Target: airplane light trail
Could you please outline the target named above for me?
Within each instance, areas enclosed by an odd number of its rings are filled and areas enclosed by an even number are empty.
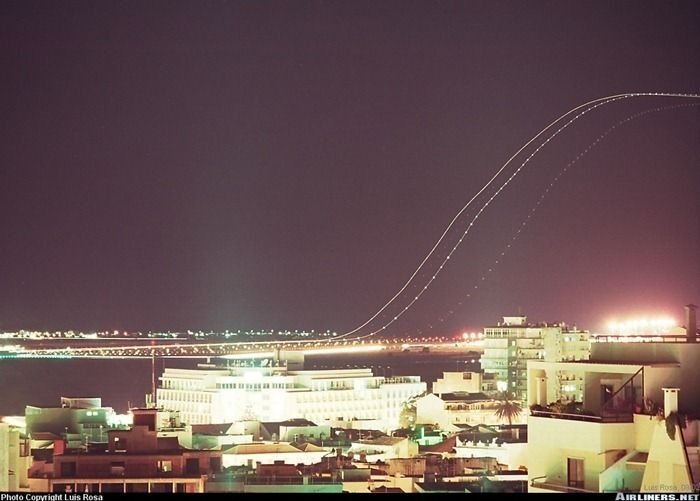
[[[638,92],[613,95],[592,100],[571,109],[557,118],[542,129],[513,154],[496,172],[486,184],[470,199],[452,219],[431,249],[405,283],[385,304],[363,323],[352,329],[340,335],[335,339],[342,339],[353,335],[368,325],[390,306],[406,290],[423,268],[461,216],[481,194],[485,192],[513,161],[519,155],[539,138],[568,118],[568,120],[561,125],[535,148],[512,174],[498,187],[496,191],[479,210],[469,223],[462,236],[457,243],[446,255],[422,288],[410,302],[397,314],[377,329],[354,339],[364,339],[375,335],[383,331],[403,316],[420,297],[428,290],[448,261],[460,246],[478,218],[488,206],[502,191],[543,148],[562,132],[585,115],[602,106],[628,98],[647,97],[677,98],[686,99],[700,99],[700,94],[655,92]],[[590,146],[582,153],[590,150]]]

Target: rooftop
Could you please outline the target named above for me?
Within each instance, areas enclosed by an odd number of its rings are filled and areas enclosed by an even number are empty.
[[[492,398],[481,392],[474,393],[464,392],[455,392],[451,393],[443,393],[437,396],[444,401],[454,401],[471,402],[492,400]]]

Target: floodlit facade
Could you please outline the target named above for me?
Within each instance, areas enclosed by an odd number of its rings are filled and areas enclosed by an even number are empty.
[[[470,372],[443,372],[443,377],[436,380],[433,384],[432,389],[432,393],[438,395],[445,393],[454,393],[458,392],[469,393],[478,393],[482,391],[482,384],[483,380],[482,373],[478,372]]]
[[[297,418],[303,418],[318,424],[340,420],[377,420],[387,432],[398,427],[402,403],[409,398],[426,392],[426,384],[417,376],[387,378],[373,375],[371,369],[321,370],[309,370],[291,371],[281,367],[267,368],[218,368],[214,366],[201,366],[197,369],[180,369],[166,368],[161,378],[161,386],[157,390],[157,406],[179,411],[184,421],[193,424],[228,423],[242,420],[281,421]]]
[[[519,441],[513,440],[508,442],[500,441],[493,441],[489,443],[485,443],[466,440],[461,440],[457,435],[454,449],[455,453],[455,457],[470,458],[494,458],[498,464],[505,465],[510,469],[516,470],[521,469],[526,470],[525,466],[527,462],[527,445],[526,441]]]
[[[482,393],[445,393],[441,395],[432,394],[426,395],[416,400],[416,424],[437,424],[442,430],[451,431],[457,431],[466,425],[473,426],[481,424],[503,424],[508,422],[504,419],[498,419],[496,412],[497,401]],[[524,422],[524,413],[518,418],[514,419],[514,423]]]
[[[700,476],[698,421],[689,421],[685,427],[679,426],[678,414],[697,413],[699,395],[696,387],[700,370],[700,344],[691,341],[667,343],[602,343],[594,346],[590,362],[554,362],[532,361],[528,362],[528,382],[531,413],[528,419],[528,468],[531,492],[619,492],[625,490],[636,492],[693,492]],[[581,383],[581,399],[576,402],[557,402],[561,373],[574,374]]]
[[[495,379],[492,384],[484,385],[484,390],[491,393],[507,391],[523,402],[527,399],[527,364],[529,360],[561,361],[585,360],[589,358],[590,348],[589,333],[563,324],[542,324],[534,325],[528,324],[525,316],[503,317],[503,322],[495,326],[486,327],[484,331],[484,351],[480,361],[483,372],[495,375]]]

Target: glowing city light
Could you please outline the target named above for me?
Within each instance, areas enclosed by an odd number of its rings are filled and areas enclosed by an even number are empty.
[[[674,327],[678,325],[676,321],[672,318],[667,316],[659,316],[657,317],[642,317],[632,318],[620,321],[616,320],[609,321],[607,326],[610,334],[627,336],[631,335],[654,334],[666,334]]]
[[[355,353],[366,352],[376,352],[386,349],[381,345],[373,345],[369,346],[344,347],[340,348],[326,348],[303,350],[302,351],[303,354],[311,355],[330,354]]]

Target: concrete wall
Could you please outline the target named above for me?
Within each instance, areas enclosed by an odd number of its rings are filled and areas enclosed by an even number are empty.
[[[10,479],[9,475],[10,465],[10,438],[9,433],[10,429],[9,425],[0,422],[0,492],[6,492],[16,490],[10,488]]]
[[[438,379],[433,385],[432,389],[432,393],[436,394],[460,392],[465,392],[476,393],[481,391],[482,379],[481,373],[467,372],[443,372],[443,378]]]
[[[433,424],[437,423],[442,428],[446,428],[449,424],[448,414],[444,407],[444,403],[437,395],[429,394],[416,400],[416,424]]]
[[[509,469],[519,469],[520,466],[526,466],[528,461],[527,443],[506,443],[499,446],[498,445],[480,446],[467,445],[459,447],[455,447],[455,456],[464,458],[483,457],[492,457],[496,459],[498,463],[507,465]]]
[[[108,417],[114,414],[112,408],[96,408],[90,409],[68,408],[41,408],[28,405],[25,410],[27,433],[44,432],[49,432],[59,436],[65,433],[91,434],[101,429],[106,430],[108,426]],[[98,427],[86,429],[85,424],[92,425]]]
[[[624,490],[629,490],[633,492],[638,492],[642,484],[643,467],[636,467],[626,464],[638,451],[632,451],[616,462],[602,473],[599,479],[601,492],[621,492]]]
[[[318,452],[294,452],[282,453],[274,452],[268,453],[238,454],[224,453],[222,456],[222,464],[224,468],[235,466],[244,466],[250,463],[254,465],[259,462],[263,464],[270,464],[280,460],[292,465],[302,464],[309,465],[319,463],[322,457],[327,455],[328,451],[324,451]]]
[[[530,416],[528,420],[528,479],[546,476],[548,481],[567,486],[567,458],[583,458],[585,479],[584,488],[589,490],[598,491],[598,475],[612,464],[614,455],[607,455],[606,452],[630,451],[635,445],[634,423],[600,423],[563,419],[535,417]]]
[[[638,451],[643,452],[648,452],[650,447],[651,439],[654,428],[654,424],[657,419],[655,416],[640,414],[634,414],[635,434],[635,444],[634,448]]]
[[[278,441],[291,442],[302,436],[309,438],[318,439],[323,434],[324,439],[330,439],[331,427],[327,425],[319,425],[315,426],[280,426]]]
[[[700,393],[695,388],[695,382],[700,380],[700,343],[593,343],[591,359],[600,362],[619,362],[623,361],[643,364],[680,363],[680,370],[672,369],[673,378],[667,383],[661,383],[675,386],[681,388],[681,399],[679,406],[681,410],[700,408]],[[645,386],[655,392],[652,385],[645,382]],[[661,393],[659,393],[659,402],[663,401]],[[671,378],[670,374],[665,376]]]
[[[243,493],[274,494],[318,494],[322,494],[343,493],[343,483],[334,483],[322,484],[317,484],[298,485],[290,484],[245,484],[243,487]]]

